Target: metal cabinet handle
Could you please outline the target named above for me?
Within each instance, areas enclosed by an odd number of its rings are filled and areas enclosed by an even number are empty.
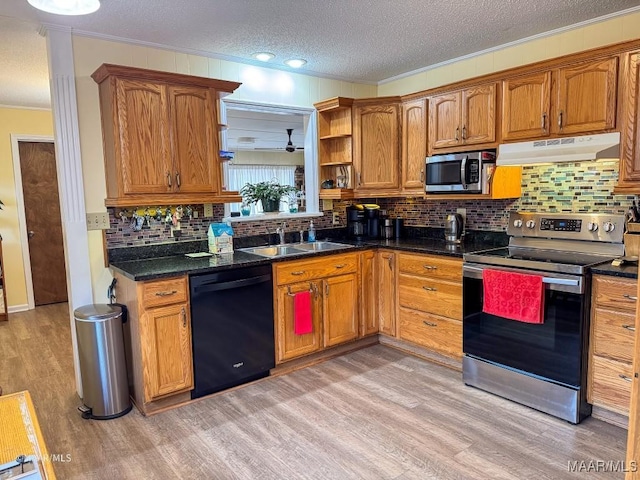
[[[421,169],[420,174],[420,181],[421,183],[424,182],[424,169]]]
[[[361,183],[361,173],[359,172],[357,172],[357,183],[360,187]]]
[[[166,173],[168,184],[168,185],[171,189],[172,185],[172,181],[170,172],[168,172]]]
[[[176,180],[177,186],[179,189],[181,185],[180,174],[179,172],[176,172],[175,177],[176,175]]]
[[[459,126],[456,128],[455,139],[456,142],[459,141],[459,130],[460,130]]]
[[[389,256],[387,259],[390,270],[393,270],[393,256]]]
[[[156,291],[155,296],[164,297],[173,295],[177,293],[177,290],[173,290],[171,291],[163,291],[157,292]]]
[[[465,141],[466,139],[466,125],[463,125],[462,132],[462,140]]]
[[[547,115],[545,111],[543,114],[542,112],[542,123],[541,127],[543,131],[546,131],[546,129]]]
[[[621,374],[619,374],[619,378],[620,378],[625,381],[630,382],[632,382],[632,378],[628,376]]]
[[[633,301],[637,301],[637,296],[633,296],[629,294],[623,294],[623,297],[629,300]]]
[[[345,264],[338,264],[334,266],[336,267],[334,268],[341,269],[343,268],[347,265]]]
[[[430,327],[437,327],[437,324],[435,323],[428,322],[424,320],[423,319],[423,324]]]
[[[293,271],[295,272],[291,272],[291,275],[295,276],[299,276],[304,274],[306,272],[304,271]]]
[[[187,324],[187,320],[185,308],[184,307],[181,309],[181,313],[183,318],[183,328],[186,328]]]
[[[28,231],[28,237],[31,238],[35,235],[35,232],[33,231]]]
[[[636,330],[635,326],[631,325],[622,325],[621,327],[628,330],[632,332],[635,332]]]
[[[328,296],[329,294],[329,283],[325,281],[324,283],[325,285],[325,295]]]
[[[423,286],[422,288],[427,291],[437,291],[437,289],[433,287],[431,287]]]
[[[429,270],[436,270],[437,268],[437,266],[425,265],[424,264],[424,269]]]
[[[558,126],[560,130],[562,130],[563,124],[563,111],[561,110],[558,115]]]

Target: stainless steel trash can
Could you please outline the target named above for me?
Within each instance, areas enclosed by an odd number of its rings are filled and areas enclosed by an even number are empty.
[[[84,406],[79,408],[84,418],[105,419],[117,418],[129,412],[132,407],[129,394],[122,322],[126,321],[126,308],[120,305],[100,304],[82,306],[74,311],[82,385]]]

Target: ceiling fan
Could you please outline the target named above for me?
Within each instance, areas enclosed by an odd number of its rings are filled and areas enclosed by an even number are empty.
[[[283,150],[287,152],[292,153],[298,150],[304,150],[304,147],[296,147],[293,143],[291,137],[294,129],[286,129],[288,136],[288,141],[285,147],[255,147],[254,150],[271,151],[281,151]]]

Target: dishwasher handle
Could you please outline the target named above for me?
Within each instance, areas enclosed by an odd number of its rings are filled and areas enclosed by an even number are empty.
[[[272,276],[270,274],[258,276],[238,280],[218,282],[204,283],[193,288],[193,293],[195,294],[227,290],[232,289],[245,287],[262,283],[271,282]]]

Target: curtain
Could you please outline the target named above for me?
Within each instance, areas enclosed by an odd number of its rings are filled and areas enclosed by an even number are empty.
[[[230,164],[228,169],[229,175],[229,190],[240,190],[247,183],[255,183],[274,180],[283,185],[295,185],[294,176],[296,166],[239,165]],[[262,207],[261,202],[251,204],[251,214],[262,213]],[[286,196],[282,198],[280,205],[280,211],[288,211],[289,204],[289,200]],[[232,203],[229,210],[239,212],[241,205],[240,203]]]

